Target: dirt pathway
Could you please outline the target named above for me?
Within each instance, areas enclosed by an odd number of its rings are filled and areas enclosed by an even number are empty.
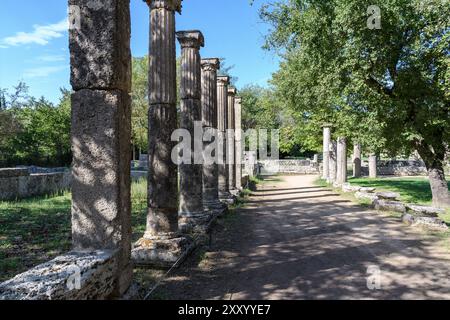
[[[395,218],[366,209],[356,205],[327,189],[314,186],[315,176],[288,176],[269,179],[253,193],[245,207],[220,220],[212,236],[212,242],[207,252],[200,252],[164,282],[155,293],[154,298],[181,299],[399,299],[450,299],[450,252],[448,241],[404,226]],[[367,272],[370,265],[379,268],[381,289],[369,291],[366,278],[377,274]],[[370,282],[376,287],[378,282],[372,276]]]

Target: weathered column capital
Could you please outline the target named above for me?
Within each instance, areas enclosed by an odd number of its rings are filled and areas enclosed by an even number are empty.
[[[235,96],[237,93],[237,89],[234,87],[229,87],[228,90],[228,95],[234,97],[235,97]]]
[[[241,104],[242,102],[242,97],[240,97],[236,96],[235,99],[235,104]]]
[[[225,86],[229,85],[230,81],[230,77],[226,76],[218,76],[217,78],[217,82],[218,86]]]
[[[202,70],[207,71],[217,71],[219,68],[220,70],[220,59],[216,58],[206,58],[201,60],[201,64]]]
[[[322,123],[322,128],[332,128],[333,126],[333,124],[329,123],[324,123],[323,125]]]
[[[150,9],[166,9],[171,11],[175,11],[179,13],[181,13],[182,7],[182,0],[144,0],[144,2],[145,2],[149,5]]]
[[[182,48],[192,48],[199,49],[204,46],[204,37],[201,31],[196,30],[192,30],[190,31],[182,31],[176,32],[176,36]]]

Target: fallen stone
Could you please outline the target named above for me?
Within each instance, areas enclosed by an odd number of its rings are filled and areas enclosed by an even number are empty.
[[[422,226],[431,229],[441,231],[445,231],[449,229],[445,222],[438,218],[433,217],[417,216],[412,215],[412,214],[407,213],[402,216],[402,218],[403,222],[411,226]]]
[[[391,200],[396,200],[401,196],[397,193],[391,192],[377,192],[376,194],[380,199]]]
[[[406,207],[408,211],[420,216],[424,216],[437,218],[439,214],[441,214],[445,213],[445,210],[428,206],[424,206],[409,204],[407,204]]]
[[[374,201],[374,206],[376,210],[387,211],[391,211],[403,213],[406,212],[406,208],[404,204],[402,202],[396,201],[390,201],[383,199],[379,199]]]
[[[378,200],[378,197],[374,194],[363,192],[361,192],[359,191],[355,193],[355,197],[358,199],[367,199],[373,201]]]

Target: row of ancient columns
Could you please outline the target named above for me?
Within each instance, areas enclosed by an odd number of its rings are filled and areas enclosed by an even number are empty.
[[[69,6],[76,6],[78,10],[71,10],[70,19],[79,21],[79,25],[70,31],[72,102],[73,194],[72,215],[74,250],[112,250],[116,256],[115,295],[121,295],[130,285],[132,273],[132,262],[144,265],[170,266],[184,258],[192,246],[191,231],[203,230],[212,217],[223,212],[241,188],[241,165],[242,151],[241,132],[234,135],[233,130],[241,128],[241,101],[227,76],[218,76],[219,59],[201,59],[200,48],[204,46],[204,37],[200,31],[187,31],[175,32],[175,13],[181,13],[181,0],[146,0],[150,10],[149,93],[149,150],[148,201],[147,224],[145,233],[132,250],[131,237],[130,176],[131,149],[130,145],[131,125],[131,69],[129,0],[112,0],[94,5],[88,0],[69,0]],[[191,161],[177,165],[172,159],[178,143],[172,139],[177,128],[190,133]],[[177,97],[176,43],[177,38],[182,48],[180,94],[181,101],[179,118],[176,105]],[[200,123],[208,139],[195,139],[196,123]],[[198,156],[204,161],[198,165]],[[193,151],[202,150],[200,155]]]
[[[323,127],[323,162],[322,179],[326,180],[327,182],[336,186],[341,186],[347,182],[347,137],[339,137],[335,140],[331,140],[332,133],[331,135],[332,124],[325,124]],[[354,145],[352,160],[353,172],[353,178],[361,177],[362,173],[361,171],[362,159],[362,148],[360,143],[356,142]],[[377,157],[374,153],[369,156],[369,177],[373,178],[377,178]]]

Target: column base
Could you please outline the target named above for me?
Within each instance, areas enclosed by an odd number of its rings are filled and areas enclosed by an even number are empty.
[[[156,237],[152,238],[146,238],[144,235],[135,245],[131,253],[132,260],[136,266],[141,266],[163,268],[170,268],[175,265],[177,267],[182,263],[194,247],[192,240],[187,237],[182,236],[175,238],[171,238],[169,239],[165,237],[159,238]]]
[[[209,223],[213,218],[213,213],[209,211],[203,211],[205,212],[193,213],[179,213],[179,228],[182,233],[206,233],[208,228]]]

